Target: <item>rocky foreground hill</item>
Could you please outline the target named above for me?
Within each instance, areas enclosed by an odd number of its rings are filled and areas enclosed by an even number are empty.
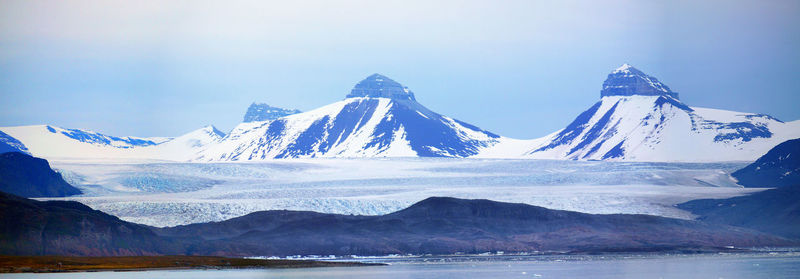
[[[75,202],[55,201],[35,201],[7,194],[0,194],[0,255],[62,255],[85,256],[150,255],[162,254],[235,256],[288,255],[356,255],[477,253],[499,251],[513,252],[558,251],[671,251],[685,249],[721,249],[727,246],[777,246],[798,245],[797,241],[741,228],[653,216],[620,214],[598,215],[548,209],[534,206],[481,200],[467,200],[451,198],[429,198],[395,213],[378,216],[358,216],[289,211],[263,211],[221,222],[196,224],[169,228],[156,228],[130,223]]]

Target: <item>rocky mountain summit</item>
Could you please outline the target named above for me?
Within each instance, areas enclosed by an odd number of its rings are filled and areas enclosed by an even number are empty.
[[[768,115],[689,106],[678,98],[678,94],[656,78],[627,64],[610,72],[601,89],[600,98],[564,128],[543,137],[534,139],[514,139],[501,136],[435,112],[417,101],[413,92],[400,83],[380,74],[373,74],[355,84],[344,99],[307,112],[302,112],[253,103],[241,123],[227,134],[208,127],[176,137],[115,137],[86,130],[68,129],[47,125],[1,127],[0,149],[13,150],[26,147],[31,155],[48,159],[116,158],[150,159],[181,161],[234,161],[321,157],[457,157],[678,162],[752,161],[783,141],[800,137],[800,121],[784,122]],[[521,125],[532,125],[557,119],[508,119]]]
[[[659,81],[654,77],[650,76],[628,64],[624,64],[608,75],[607,79],[603,82],[603,88],[601,91],[601,97],[610,96],[631,96],[635,95],[648,96],[657,96],[666,95],[678,99],[678,93],[670,90],[670,88]]]
[[[399,100],[407,100],[416,101],[414,94],[408,88],[389,78],[380,74],[375,73],[375,74],[369,76],[355,85],[350,94],[347,95],[346,98],[361,97],[388,98]]]
[[[248,108],[244,116],[243,123],[251,122],[273,120],[282,117],[294,114],[301,113],[301,111],[296,109],[288,109],[276,107],[271,106],[265,103],[257,103],[253,102]]]

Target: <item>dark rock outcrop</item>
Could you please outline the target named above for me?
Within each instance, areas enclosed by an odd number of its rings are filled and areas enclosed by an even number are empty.
[[[90,208],[78,202],[66,201],[52,201],[40,202],[0,192],[0,255],[58,255],[81,256],[117,256],[173,254],[182,252],[180,246],[154,234],[148,227],[123,221],[118,218]]]
[[[779,144],[748,166],[733,173],[732,176],[738,179],[739,184],[748,187],[779,187],[749,195],[724,199],[709,199],[695,200],[677,205],[682,209],[687,210],[699,216],[698,220],[710,223],[729,225],[748,228],[793,239],[800,239],[800,139],[794,139]]]
[[[745,196],[723,199],[711,199],[695,200],[677,205],[682,209],[687,210],[699,216],[698,220],[715,224],[722,224],[748,228],[793,239],[800,239],[800,185],[772,189]]]
[[[666,95],[678,99],[678,93],[671,91],[669,87],[660,82],[654,77],[650,76],[635,68],[625,63],[624,65],[612,72],[603,83],[603,88],[601,91],[601,97],[610,96],[630,96],[634,95],[657,96]]]
[[[296,109],[287,109],[283,108],[273,107],[265,103],[252,103],[248,108],[246,113],[244,116],[243,122],[251,122],[273,120],[282,117],[294,114],[301,113],[301,111]]]
[[[356,97],[375,97],[390,98],[400,100],[408,100],[415,101],[415,95],[408,88],[393,80],[377,73],[369,76],[355,85],[350,94],[346,96],[347,98]]]
[[[766,188],[770,187],[800,186],[800,139],[794,139],[781,143],[770,150],[764,155],[748,166],[733,173],[731,175],[737,179],[739,184],[748,187],[762,187]]]
[[[29,155],[17,152],[0,153],[0,191],[26,197],[60,197],[80,194],[81,191],[64,181],[61,175],[51,169],[49,164],[46,160],[33,157]]]
[[[220,255],[291,255],[298,254],[377,255],[403,253],[426,254],[477,253],[493,251],[520,252],[545,251],[659,251],[688,248],[724,247],[729,245],[742,246],[789,245],[794,243],[781,238],[745,229],[645,215],[597,215],[555,210],[522,204],[503,203],[486,200],[466,200],[451,198],[429,198],[401,211],[381,216],[355,216],[288,211],[272,211],[258,212],[221,222],[156,229],[158,234],[169,237],[204,240],[204,245],[196,245],[189,253]]]
[[[401,253],[426,254],[478,253],[495,251],[518,252],[549,251],[608,252],[625,251],[669,251],[687,249],[712,250],[730,246],[784,246],[799,245],[796,241],[741,228],[645,215],[597,215],[547,209],[535,206],[480,200],[466,200],[451,198],[430,198],[395,213],[379,216],[356,216],[294,211],[263,211],[224,221],[166,228],[154,228],[126,222],[76,202],[54,201],[41,202],[0,193],[0,255],[58,255],[91,256],[144,255],[168,254],[236,256],[293,255],[381,255]]]

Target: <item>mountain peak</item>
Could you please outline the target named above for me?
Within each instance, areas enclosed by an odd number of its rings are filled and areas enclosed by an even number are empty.
[[[613,71],[612,74],[615,73],[631,73],[635,72],[638,73],[642,73],[642,72],[632,66],[632,65],[625,63],[624,64]]]
[[[631,96],[635,95],[654,96],[660,96],[665,95],[678,99],[678,93],[673,91],[667,86],[654,77],[650,76],[626,63],[621,66],[610,73],[604,83],[601,92],[601,97],[610,96]]]
[[[394,99],[415,101],[414,94],[408,88],[397,82],[381,74],[376,73],[369,76],[355,85],[350,94],[347,95],[346,98],[359,97],[369,97],[390,98]]]

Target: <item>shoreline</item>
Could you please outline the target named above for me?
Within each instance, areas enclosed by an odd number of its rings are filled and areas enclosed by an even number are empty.
[[[0,273],[51,273],[74,272],[129,272],[163,270],[206,270],[213,269],[217,270],[232,269],[274,269],[297,268],[336,267],[381,266],[387,265],[380,263],[345,262],[336,262],[312,260],[278,260],[234,258],[211,256],[133,256],[111,257],[82,257],[60,256],[0,256]]]

